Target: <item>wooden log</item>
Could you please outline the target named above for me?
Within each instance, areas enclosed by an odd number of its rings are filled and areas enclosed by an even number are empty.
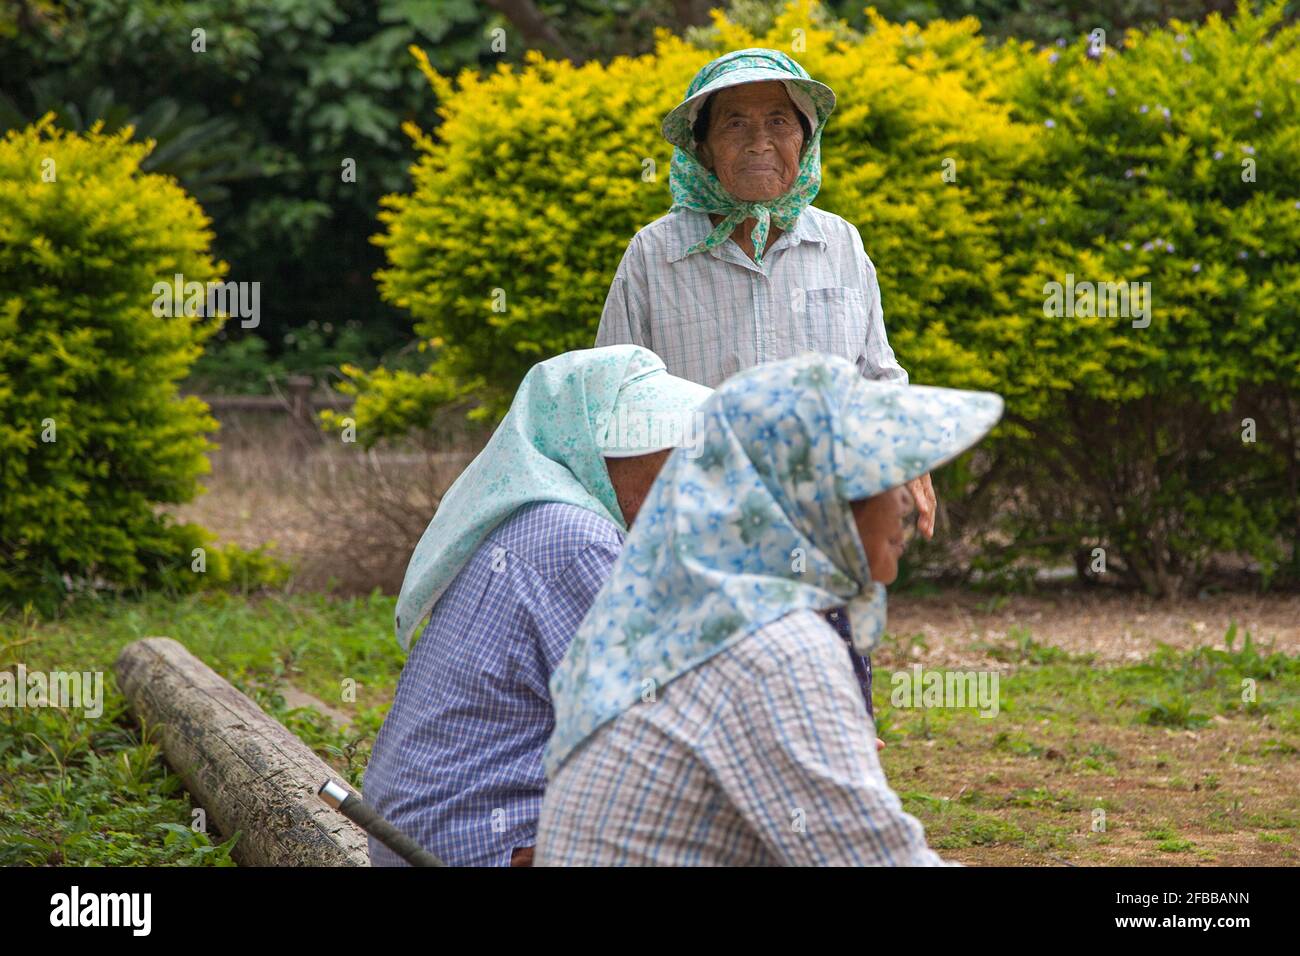
[[[209,820],[227,837],[242,832],[231,856],[241,865],[309,866],[369,865],[366,835],[360,828],[318,799],[317,790],[325,779],[339,776],[298,738],[172,638],[154,637],[135,641],[121,650],[115,665],[118,683],[138,720],[156,731],[168,763],[179,774],[197,806],[203,807]]]

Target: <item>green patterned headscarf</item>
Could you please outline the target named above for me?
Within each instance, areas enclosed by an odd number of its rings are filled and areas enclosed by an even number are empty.
[[[657,354],[633,344],[571,351],[535,365],[524,378],[507,413],[486,446],[448,490],[410,559],[395,611],[395,631],[400,643],[409,649],[412,635],[487,536],[516,510],[532,502],[563,502],[588,510],[625,529],[624,519],[603,458],[643,454],[687,441],[693,412],[712,392],[707,388],[669,374]]]
[[[662,134],[675,147],[671,163],[670,188],[674,203],[670,211],[689,209],[726,216],[705,239],[688,249],[687,254],[710,250],[724,242],[745,219],[752,217],[757,221],[751,236],[755,251],[755,262],[761,266],[771,221],[785,231],[793,228],[805,207],[815,198],[821,185],[820,140],[824,127],[836,101],[830,88],[812,79],[801,65],[782,52],[758,47],[732,52],[709,63],[698,72],[688,88],[685,100],[664,118]],[[798,174],[792,188],[777,199],[765,202],[746,202],[727,193],[715,173],[705,168],[697,157],[692,126],[705,99],[720,90],[743,83],[782,81],[796,107],[808,118],[813,132],[804,145]]]

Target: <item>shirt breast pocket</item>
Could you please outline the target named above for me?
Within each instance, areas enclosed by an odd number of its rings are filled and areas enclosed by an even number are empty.
[[[804,290],[804,310],[805,344],[808,349],[825,354],[837,355],[855,363],[863,351],[867,332],[866,298],[862,290],[850,287],[828,287]]]

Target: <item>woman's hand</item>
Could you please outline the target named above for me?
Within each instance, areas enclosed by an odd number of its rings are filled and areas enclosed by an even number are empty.
[[[885,744],[883,740],[879,738],[876,738],[876,745],[878,753],[884,750]]]
[[[930,474],[927,473],[907,483],[907,487],[915,502],[918,514],[917,519],[917,529],[927,541],[932,538],[934,530],[937,501],[931,482]]]

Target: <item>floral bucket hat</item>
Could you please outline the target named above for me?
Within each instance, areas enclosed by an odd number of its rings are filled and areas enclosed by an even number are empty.
[[[813,79],[799,63],[780,51],[761,48],[749,48],[730,53],[711,62],[699,71],[688,88],[685,99],[668,114],[661,125],[662,134],[669,143],[693,155],[696,147],[693,128],[701,108],[710,95],[730,87],[751,83],[777,81],[782,82],[795,105],[809,120],[810,129],[818,134],[835,107],[836,97],[830,87]]]

